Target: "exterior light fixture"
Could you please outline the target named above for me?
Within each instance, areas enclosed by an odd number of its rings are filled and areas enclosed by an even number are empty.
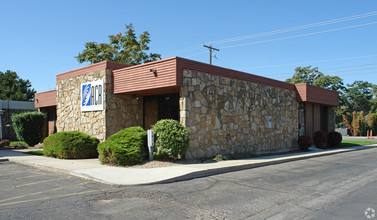
[[[150,69],[151,70],[149,71],[153,73],[156,78],[157,76],[157,70],[155,69]]]
[[[132,99],[135,100],[139,100],[139,97],[135,95],[132,95]]]

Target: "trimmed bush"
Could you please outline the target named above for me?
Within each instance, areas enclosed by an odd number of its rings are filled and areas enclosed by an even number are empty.
[[[137,125],[136,127],[127,128],[116,133],[111,136],[104,142],[99,144],[98,147],[99,159],[102,163],[106,163],[125,166],[128,165],[134,165],[139,163],[143,161],[145,153],[144,154],[143,148],[146,136],[146,131]]]
[[[325,131],[319,130],[314,133],[314,138],[313,136],[314,143],[318,148],[322,148],[326,146],[327,142],[327,133]]]
[[[328,134],[328,139],[327,143],[329,147],[337,147],[341,145],[342,140],[342,136],[339,132],[333,131]]]
[[[37,144],[41,141],[42,135],[42,128],[46,118],[46,114],[41,112],[27,112],[25,113],[13,114],[11,118],[12,118],[13,123],[13,127],[17,136],[17,139],[21,141],[25,141],[29,146],[33,146]]]
[[[4,139],[0,141],[0,147],[6,147],[10,145],[10,141],[6,139]]]
[[[63,159],[76,159],[93,158],[98,157],[97,146],[99,144],[99,140],[84,133],[77,131],[62,131],[64,132],[59,132],[45,138],[43,145],[43,150],[45,155]]]
[[[313,145],[311,137],[307,135],[302,135],[304,136],[299,136],[297,141],[297,145],[298,144],[300,149],[304,151],[307,151],[309,147]]]
[[[170,119],[164,119],[159,121],[151,127],[154,131],[155,135],[155,147],[153,155],[154,159],[169,159],[167,158],[176,159],[182,159],[184,156],[189,146],[189,142],[190,136],[189,130],[178,122],[178,121]]]

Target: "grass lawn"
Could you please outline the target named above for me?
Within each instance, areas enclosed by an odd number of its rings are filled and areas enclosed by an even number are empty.
[[[30,146],[25,142],[21,141],[11,141],[10,144],[10,146],[16,146],[18,144],[22,144],[24,146],[28,146],[26,147]]]
[[[366,145],[377,144],[377,142],[375,141],[366,141],[350,140],[343,140],[341,144],[341,147],[348,147],[361,146]]]
[[[43,150],[34,150],[36,151],[31,151],[25,152],[23,153],[28,154],[42,156],[44,155]]]

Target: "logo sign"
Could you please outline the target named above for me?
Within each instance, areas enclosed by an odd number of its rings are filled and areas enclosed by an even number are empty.
[[[99,80],[99,81],[90,82],[81,84],[81,111],[100,111],[104,109],[103,104],[103,80]]]
[[[375,210],[372,208],[368,207],[365,211],[365,213],[364,213],[367,218],[370,219],[375,217]]]

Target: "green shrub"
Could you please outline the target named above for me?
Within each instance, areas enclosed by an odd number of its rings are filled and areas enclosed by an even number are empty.
[[[93,158],[98,157],[97,147],[99,140],[84,133],[77,131],[66,131],[62,132],[59,132],[45,138],[43,145],[43,150],[45,155],[64,159],[74,159]]]
[[[11,118],[12,118],[13,123],[13,127],[17,136],[17,139],[21,141],[25,141],[29,146],[33,146],[37,144],[41,141],[42,135],[42,127],[44,123],[46,118],[46,114],[41,112],[27,112],[25,113],[13,114]]]
[[[111,136],[104,142],[99,144],[98,146],[99,160],[103,163],[107,163],[125,166],[126,165],[134,165],[139,163],[143,161],[145,153],[144,154],[143,148],[146,136],[146,131],[137,125],[136,127],[127,128],[116,133]]]
[[[0,141],[0,147],[6,147],[10,145],[10,141],[6,139],[4,139]]]
[[[312,146],[312,141],[311,137],[307,135],[302,135],[304,136],[299,136],[297,141],[297,145],[298,144],[300,149],[304,151],[307,151],[310,146]]]
[[[326,146],[327,142],[327,132],[320,130],[319,130],[314,133],[314,138],[313,136],[314,143],[318,148],[322,148]]]
[[[214,160],[219,161],[227,160],[228,158],[228,157],[221,154],[217,154],[214,159]]]
[[[328,134],[328,146],[331,147],[337,147],[341,145],[342,140],[342,136],[339,132],[333,131]]]
[[[155,147],[153,155],[154,159],[167,159],[169,158],[174,159],[178,159],[183,158],[189,146],[189,142],[190,136],[189,130],[178,122],[178,121],[170,119],[164,119],[159,121],[151,127],[154,131],[155,137]]]

